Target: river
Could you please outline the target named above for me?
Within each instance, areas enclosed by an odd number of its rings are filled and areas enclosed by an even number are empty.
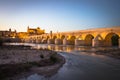
[[[58,45],[60,46],[55,45],[39,44],[34,44],[22,43],[20,44],[16,43],[16,45],[30,45],[34,47],[32,48],[38,48],[36,49],[43,48],[47,48],[53,50],[58,51],[58,54],[60,54],[65,57],[66,61],[66,63],[59,69],[57,73],[50,77],[45,77],[36,73],[37,74],[33,74],[27,77],[24,77],[18,80],[120,80],[120,60],[118,59],[116,59],[102,55],[97,55],[93,53],[90,54],[85,52],[81,52],[84,50],[88,50],[105,49],[101,47],[102,48],[96,48],[80,46],[73,46],[67,45],[69,46]],[[14,44],[15,46],[15,43]]]

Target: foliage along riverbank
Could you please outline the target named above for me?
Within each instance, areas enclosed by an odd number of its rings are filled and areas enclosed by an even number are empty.
[[[94,50],[90,50],[88,51],[84,50],[81,52],[87,52],[88,54],[93,53],[95,53],[97,55],[103,55],[108,56],[113,58],[120,59],[120,48],[111,48],[109,49],[104,49]]]
[[[120,48],[116,48],[118,49],[108,49],[95,51],[96,54],[109,56],[115,58],[120,59]]]
[[[11,76],[16,76],[14,75],[19,74],[23,72],[31,72],[38,73],[45,76],[49,76],[53,74],[53,72],[55,72],[65,63],[65,59],[60,55],[58,54],[54,51],[53,51],[46,49],[34,50],[36,49],[29,49],[32,47],[28,46],[0,46],[0,79],[4,79],[6,78],[8,79],[10,77],[14,80],[14,77]],[[49,68],[50,67],[52,68]]]

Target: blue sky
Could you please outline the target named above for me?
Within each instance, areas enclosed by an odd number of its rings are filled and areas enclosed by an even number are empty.
[[[15,29],[18,31],[26,31],[28,25],[32,28],[38,27],[38,26],[47,31],[45,32],[50,32],[48,31],[52,30],[55,32],[78,30],[92,28],[104,27],[119,26],[120,24],[120,0],[0,0],[0,30],[7,30],[10,28]]]

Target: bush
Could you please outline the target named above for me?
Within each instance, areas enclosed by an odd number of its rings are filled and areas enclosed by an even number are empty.
[[[43,54],[42,54],[40,54],[40,58],[42,58],[43,60],[44,56]]]
[[[50,57],[50,60],[55,63],[56,63],[58,59],[57,60],[56,54],[52,54]]]

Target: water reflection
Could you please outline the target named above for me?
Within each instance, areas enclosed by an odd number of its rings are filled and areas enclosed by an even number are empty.
[[[44,44],[46,45],[40,44],[31,45],[33,46],[33,48],[37,49],[44,48],[42,49],[46,48],[51,50],[60,51],[66,52],[77,51],[90,50],[93,48],[91,47],[79,46],[69,45],[63,46],[65,45],[52,45]]]
[[[67,45],[61,45],[47,44],[40,44],[26,43],[5,43],[5,45],[19,45],[32,46],[32,48],[37,49],[41,49],[39,48],[46,49],[44,48],[57,51],[69,52],[78,51],[93,51],[106,49],[110,49],[111,47],[100,47],[96,48],[85,46],[81,46]],[[111,48],[115,48],[116,47],[114,47]]]

